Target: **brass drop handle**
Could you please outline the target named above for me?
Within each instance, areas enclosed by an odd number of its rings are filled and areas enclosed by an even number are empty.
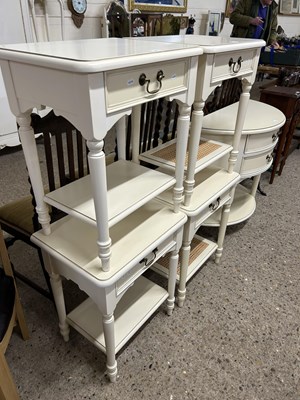
[[[266,156],[266,160],[269,164],[273,159],[272,155],[268,155]]]
[[[243,60],[241,56],[240,56],[237,61],[233,61],[233,57],[232,59],[231,57],[228,64],[231,69],[232,66],[232,72],[237,73],[240,71],[242,62]]]
[[[158,249],[159,248],[155,248],[153,251],[153,256],[149,261],[146,257],[140,261],[140,264],[144,263],[144,265],[148,267],[149,266],[155,261]]]
[[[220,203],[220,197],[218,197],[216,201],[216,202],[210,204],[209,207],[212,211],[214,211],[219,207]]]
[[[159,70],[157,73],[156,79],[158,83],[159,84],[157,89],[151,90],[149,90],[150,80],[149,78],[148,80],[146,76],[143,72],[140,76],[139,79],[139,83],[142,87],[143,86],[146,84],[147,84],[146,89],[149,94],[156,94],[161,89],[162,85],[162,79],[164,78],[164,74],[162,70]]]
[[[275,142],[277,140],[278,136],[278,134],[276,133],[272,135],[272,141]]]

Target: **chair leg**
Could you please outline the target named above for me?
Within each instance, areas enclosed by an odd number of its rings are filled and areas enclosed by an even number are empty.
[[[8,365],[5,358],[5,356],[1,351],[0,356],[0,399],[3,400],[19,400],[20,398],[11,373]]]
[[[19,400],[20,398],[11,373],[4,354],[7,345],[3,344],[4,338],[0,345],[0,400]],[[16,285],[15,286],[15,308],[16,312],[12,316],[14,323],[16,319],[17,320],[23,339],[25,340],[29,338],[28,330],[24,316],[23,310],[21,305]],[[0,258],[1,258],[5,274],[14,278],[13,271],[5,243],[1,226],[0,229]],[[6,332],[6,334],[12,334],[7,332]]]
[[[51,286],[50,282],[50,278],[45,268],[43,259],[41,251],[38,247],[37,249],[38,255],[41,266],[48,290],[47,290],[43,288],[27,277],[26,276],[15,269],[13,264],[11,263],[13,271],[14,276],[21,281],[37,291],[38,292],[47,298],[53,301],[53,295]],[[9,237],[8,242],[6,238],[5,240],[6,246],[7,248],[13,245],[17,239],[13,240],[12,241]]]
[[[21,281],[37,291],[38,292],[47,298],[51,300],[53,300],[53,296],[46,290],[28,278],[27,277],[16,270],[15,271],[14,267],[13,265],[14,276]]]
[[[15,298],[16,306],[16,319],[22,336],[23,340],[28,340],[30,336],[29,337],[29,333],[28,328],[26,323],[24,314],[22,306],[20,300],[16,285],[15,284],[16,296],[16,300]]]
[[[16,313],[16,317],[23,339],[25,340],[29,339],[29,334],[27,326],[25,319],[23,309],[20,300],[17,287],[15,283],[15,299]],[[3,233],[0,226],[0,254],[5,274],[9,276],[14,277],[13,269],[9,257],[6,245],[4,240]]]

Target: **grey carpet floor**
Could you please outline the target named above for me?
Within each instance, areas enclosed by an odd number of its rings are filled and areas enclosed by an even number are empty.
[[[211,258],[188,284],[186,302],[183,308],[176,307],[172,316],[168,318],[163,305],[117,356],[119,377],[116,384],[108,383],[105,374],[105,356],[77,332],[71,329],[70,341],[65,343],[59,333],[54,304],[19,281],[18,285],[30,333],[30,339],[24,343],[16,331],[12,337],[6,356],[22,399],[27,400],[97,399],[118,400],[162,399],[167,400],[300,400],[300,344],[299,340],[300,312],[300,205],[299,197],[300,151],[294,147],[281,176],[276,178],[272,185],[268,185],[269,173],[263,173],[261,185],[267,193],[266,197],[257,194],[257,208],[254,214],[247,222],[228,228],[221,263],[217,266]],[[0,201],[1,205],[28,192],[28,187],[24,159],[20,150],[3,150],[0,155]],[[17,243],[10,250],[11,258],[16,267],[32,275],[43,284],[39,262],[35,251],[22,243]],[[64,280],[67,308],[71,308],[83,295],[73,283]],[[216,230],[205,228],[204,234],[215,236]]]

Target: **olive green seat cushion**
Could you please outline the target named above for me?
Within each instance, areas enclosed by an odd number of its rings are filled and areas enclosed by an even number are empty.
[[[5,224],[22,234],[30,236],[34,233],[33,221],[34,211],[34,207],[32,203],[32,196],[30,195],[11,202],[0,207],[0,224]]]

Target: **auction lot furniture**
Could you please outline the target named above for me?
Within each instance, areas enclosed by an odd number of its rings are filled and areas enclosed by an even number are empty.
[[[163,36],[152,38],[147,38],[148,42],[154,41],[168,43],[182,43],[202,46],[204,54],[199,57],[196,91],[192,114],[188,150],[185,164],[184,201],[180,208],[188,217],[184,229],[180,263],[177,276],[178,283],[178,305],[182,306],[186,297],[186,283],[199,269],[209,257],[215,254],[215,261],[219,263],[222,253],[225,233],[232,199],[235,187],[240,179],[239,171],[234,170],[238,157],[240,149],[239,145],[250,95],[249,94],[252,85],[255,80],[260,50],[264,44],[263,40],[238,39],[193,35],[183,36]],[[238,108],[232,117],[233,125],[233,139],[230,144],[222,141],[207,140],[201,137],[203,118],[203,110],[205,102],[212,91],[224,81],[238,77],[242,82],[242,92],[238,104]],[[158,166],[161,171],[167,171],[172,174],[176,166],[175,149],[178,138],[173,140],[140,155],[140,159]],[[218,210],[221,214],[221,219],[217,242],[210,241],[195,234],[202,224]],[[157,261],[153,267],[159,274],[168,275],[168,256]],[[166,205],[172,204],[172,192],[168,189],[157,197]],[[227,157],[226,165],[218,166],[216,161],[223,157]]]
[[[295,129],[300,119],[300,85],[288,87],[275,85],[267,88],[261,91],[260,101],[276,107],[283,112],[286,118],[286,122],[282,129],[277,148],[275,148],[275,153],[273,166],[269,183],[272,184],[278,169],[278,175],[280,176],[283,170],[287,158],[289,154],[290,147]]]
[[[22,145],[35,197],[41,230],[32,236],[33,242],[42,248],[45,264],[49,273],[58,314],[60,331],[66,341],[69,337],[70,324],[107,354],[107,373],[111,381],[115,381],[117,374],[116,353],[167,298],[168,315],[173,311],[178,252],[181,245],[183,226],[187,218],[179,209],[183,190],[183,163],[187,145],[190,113],[194,98],[198,56],[203,53],[201,47],[181,44],[146,43],[114,38],[12,45],[0,47],[1,66],[11,109],[17,117]],[[180,102],[178,124],[179,134],[176,171],[172,176],[143,167],[136,163],[122,159],[106,167],[103,140],[109,129],[122,117],[131,113],[132,108],[139,104],[161,97],[169,97]],[[87,142],[90,175],[51,192],[45,196],[33,131],[30,125],[31,108],[46,105],[52,108],[56,114],[64,116],[80,131]],[[168,291],[141,276],[155,260],[171,251]],[[72,280],[90,296],[84,303],[66,315],[61,279],[61,275]],[[160,193],[174,186],[174,201],[171,207],[164,206],[154,198]],[[51,224],[47,204],[66,212],[67,216]],[[122,124],[118,124],[118,144],[122,143]]]
[[[261,174],[266,171],[271,167],[273,160],[272,154],[274,149],[278,142],[278,136],[280,129],[284,124],[286,119],[284,114],[275,107],[250,99],[246,115],[240,143],[238,159],[235,165],[235,171],[239,172],[241,181],[247,178],[254,177],[252,186],[250,192],[243,186],[239,184],[236,189],[229,216],[228,225],[239,223],[249,218],[255,210],[256,206],[255,197]],[[235,103],[205,116],[203,122],[202,135],[207,139],[221,141],[228,144],[232,144],[233,138],[235,121],[235,117],[237,113],[238,103]],[[205,221],[205,226],[217,226],[220,224],[221,216],[219,211]],[[223,158],[217,161],[217,164],[225,168],[227,164],[227,160]]]
[[[116,353],[167,298],[168,315],[173,312],[178,253],[183,242],[179,289],[179,305],[183,305],[191,242],[196,230],[209,215],[225,204],[218,243],[204,245],[209,248],[196,262],[190,277],[217,248],[217,261],[221,254],[233,190],[240,177],[234,169],[239,150],[239,144],[251,86],[255,78],[260,49],[264,44],[262,40],[230,39],[190,35],[191,39],[179,37],[170,37],[155,41],[143,39],[100,39],[5,46],[0,47],[0,60],[10,104],[20,126],[20,136],[37,204],[39,219],[43,229],[32,236],[32,240],[42,248],[45,264],[49,272],[59,318],[60,330],[64,339],[68,341],[70,324],[106,354],[108,377],[115,382],[117,374]],[[90,175],[45,195],[29,116],[33,106],[47,105],[66,118],[79,130],[87,141]],[[243,81],[243,91],[240,98],[233,145],[200,141],[204,103],[210,92],[224,80],[238,76]],[[140,155],[138,150],[140,104],[162,97],[174,99],[179,103],[176,140],[154,150],[161,153]],[[90,297],[66,316],[61,279],[61,275],[72,280]],[[149,268],[169,252],[168,268],[164,272],[168,277],[168,292],[140,275]],[[117,125],[118,161],[106,167],[102,141],[113,124]],[[125,161],[124,116],[133,113],[132,161]],[[63,211],[69,215],[51,224],[46,203]],[[227,154],[229,158],[227,170],[214,167],[214,161]],[[160,167],[155,170],[139,165],[139,159]],[[193,110],[190,133],[189,128],[192,104]]]

